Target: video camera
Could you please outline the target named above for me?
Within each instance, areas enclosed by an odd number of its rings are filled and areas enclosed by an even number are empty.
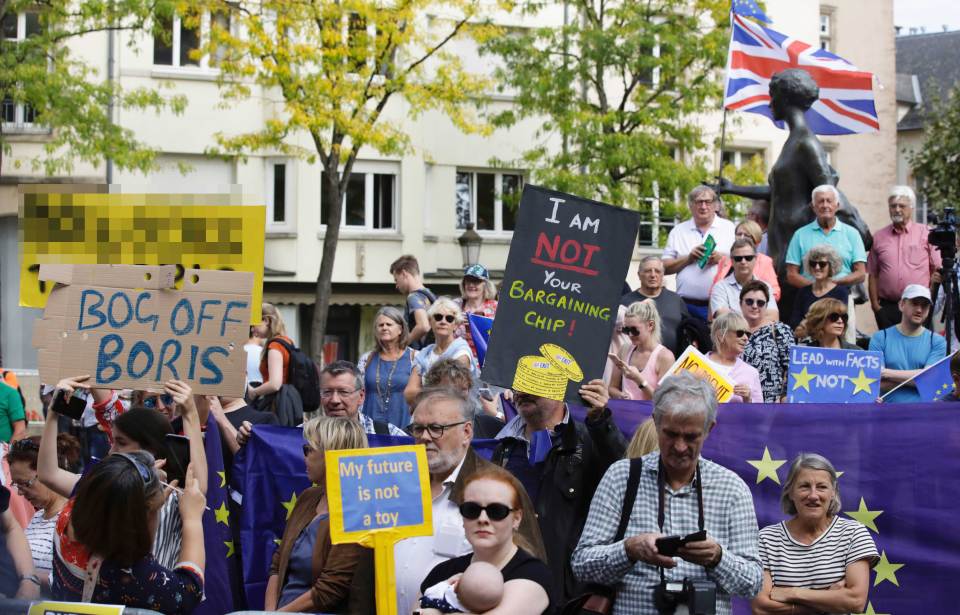
[[[957,253],[956,242],[956,234],[958,221],[953,207],[945,207],[942,216],[930,213],[927,218],[935,225],[929,232],[928,239],[929,243],[933,245],[939,249],[942,258],[947,259],[954,259]]]
[[[716,602],[717,588],[714,582],[707,580],[691,580],[686,578],[681,581],[671,580],[663,580],[654,590],[654,604],[660,614],[673,614],[679,605],[686,605],[689,615],[714,615],[716,611]]]

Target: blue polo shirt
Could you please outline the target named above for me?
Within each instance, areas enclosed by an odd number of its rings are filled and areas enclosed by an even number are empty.
[[[945,357],[946,347],[945,338],[926,329],[918,336],[905,336],[895,326],[877,332],[870,339],[869,350],[883,352],[884,367],[899,370],[916,370],[928,367]],[[908,384],[898,389],[884,399],[889,403],[920,402],[920,396],[916,388]]]
[[[842,277],[851,273],[853,264],[859,262],[866,262],[867,258],[862,238],[855,228],[842,222],[838,219],[829,233],[825,233],[816,220],[798,229],[793,236],[788,246],[785,263],[799,266],[803,276],[812,280],[812,275],[803,270],[803,257],[809,250],[818,245],[828,244],[834,248],[839,254],[841,261],[840,271],[834,273],[834,277]]]

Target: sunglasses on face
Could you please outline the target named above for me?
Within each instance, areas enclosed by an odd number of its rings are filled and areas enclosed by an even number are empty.
[[[845,313],[840,313],[834,312],[827,315],[827,320],[832,323],[835,323],[842,320],[844,324],[848,323],[849,315]]]
[[[829,261],[811,261],[810,264],[811,269],[829,268]]]
[[[738,256],[732,256],[733,261],[738,263],[743,261],[750,262],[755,259],[755,255],[742,255]]]
[[[37,482],[38,476],[35,475],[32,479],[24,482],[16,481],[11,481],[11,484],[16,487],[20,492],[31,487]]]
[[[482,507],[478,502],[466,501],[459,505],[459,510],[463,518],[469,520],[475,520],[479,518],[481,512],[486,511],[488,518],[492,521],[500,521],[506,518],[514,509],[505,504],[499,503],[492,503]]]
[[[438,324],[444,320],[449,323],[454,323],[456,320],[456,316],[448,314],[433,314],[433,318]]]
[[[736,330],[734,332],[738,338],[740,338],[749,337],[750,333],[748,330]]]
[[[622,332],[629,336],[637,336],[640,332],[639,328],[630,326],[622,327]]]
[[[745,298],[743,301],[746,306],[751,307],[755,305],[761,308],[767,304],[767,300],[761,299]]]
[[[172,406],[174,401],[171,395],[167,394],[163,394],[163,395],[147,397],[143,399],[143,407],[150,409],[156,409],[159,407],[158,400],[165,406]]]

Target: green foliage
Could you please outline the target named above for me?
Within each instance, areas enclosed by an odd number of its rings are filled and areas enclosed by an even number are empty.
[[[187,103],[184,97],[165,97],[158,90],[147,88],[122,90],[116,82],[110,82],[93,67],[71,53],[69,42],[84,35],[112,30],[142,31],[149,22],[156,3],[145,0],[0,0],[0,19],[15,20],[19,14],[28,13],[36,17],[37,27],[20,40],[0,38],[0,97],[19,105],[28,105],[36,114],[34,125],[46,131],[42,139],[44,155],[31,160],[31,168],[52,175],[69,172],[78,159],[95,164],[109,157],[118,168],[148,170],[154,166],[155,152],[135,138],[133,132],[112,122],[107,109],[111,101],[117,109],[166,109],[180,114]],[[6,156],[12,152],[11,139],[16,138],[7,127],[6,134],[0,133],[0,147]]]
[[[932,209],[941,210],[944,206],[957,207],[960,202],[960,174],[957,169],[960,164],[960,86],[955,86],[945,100],[934,95],[932,109],[926,117],[924,143],[919,150],[910,154],[908,158],[918,182],[921,194],[925,197]]]
[[[722,170],[722,176],[734,184],[743,186],[762,185],[767,183],[767,172],[763,155],[758,154],[749,157],[747,163],[738,168],[729,164],[724,166]],[[751,199],[728,194],[723,196],[724,207],[728,218],[735,221],[743,219],[751,204]]]
[[[719,107],[721,87],[719,69],[726,60],[729,3],[725,0],[648,0],[641,2],[607,2],[603,0],[570,0],[571,17],[567,26],[536,28],[489,40],[483,51],[500,57],[504,65],[496,73],[501,91],[516,96],[516,108],[492,115],[496,126],[509,127],[525,119],[540,122],[536,143],[517,160],[497,162],[532,170],[533,180],[549,187],[648,212],[651,208],[641,199],[685,192],[708,176],[705,159],[692,154],[704,148],[697,114],[714,106]],[[523,8],[532,15],[558,6],[532,2]]]

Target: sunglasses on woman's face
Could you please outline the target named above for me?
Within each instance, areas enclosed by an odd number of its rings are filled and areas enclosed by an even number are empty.
[[[819,269],[823,268],[825,269],[829,267],[829,261],[811,261],[810,264],[811,269]]]
[[[433,316],[434,320],[438,323],[442,322],[444,320],[449,323],[453,324],[456,320],[456,316],[449,314],[434,314]]]
[[[849,315],[845,313],[840,313],[834,312],[827,315],[827,320],[832,323],[835,323],[842,320],[844,324],[848,323]]]
[[[755,259],[755,255],[738,255],[732,257],[733,261],[738,263],[745,261],[750,262]]]
[[[765,306],[767,302],[766,300],[762,299],[745,298],[743,301],[746,306],[751,307],[756,306],[761,308]]]
[[[145,408],[152,409],[157,409],[159,406],[158,401],[162,403],[165,407],[169,407],[173,405],[174,401],[171,395],[167,394],[158,395],[144,398],[142,403]]]
[[[738,338],[740,338],[749,337],[750,333],[748,330],[736,330],[734,332]]]
[[[640,332],[639,328],[630,326],[626,326],[621,329],[623,333],[629,336],[637,336]]]
[[[482,507],[478,502],[467,501],[460,504],[459,509],[463,518],[469,520],[475,520],[479,518],[481,512],[486,511],[488,518],[492,521],[500,521],[506,518],[514,509],[505,504],[499,503],[492,503]]]

